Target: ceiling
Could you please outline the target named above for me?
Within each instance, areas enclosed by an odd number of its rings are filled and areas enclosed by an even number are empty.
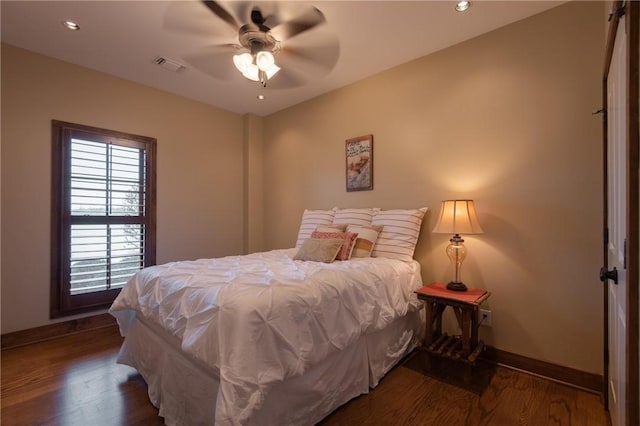
[[[468,10],[462,13],[454,11],[456,1],[316,1],[311,3],[324,13],[327,22],[320,30],[338,38],[339,54],[336,64],[321,76],[312,78],[300,87],[282,89],[275,87],[262,88],[259,83],[246,80],[238,73],[232,73],[224,79],[206,72],[193,57],[206,57],[218,43],[237,43],[237,34],[199,1],[13,1],[1,0],[1,41],[5,43],[176,94],[227,110],[242,114],[249,113],[264,116],[380,72],[556,6],[564,1],[488,1],[476,0]],[[187,66],[179,72],[170,71],[155,64],[154,60],[158,55]],[[61,24],[67,19],[80,24],[80,31],[70,31]],[[229,10],[238,9],[239,2],[218,2]],[[289,3],[279,2],[278,7],[299,7],[302,2]],[[261,7],[269,7],[265,2],[250,2]],[[212,56],[211,61],[228,60]],[[259,94],[265,95],[264,101],[256,99]],[[306,43],[302,33],[298,43]]]

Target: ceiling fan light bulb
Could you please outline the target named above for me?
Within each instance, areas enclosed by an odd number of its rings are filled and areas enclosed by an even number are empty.
[[[272,53],[267,51],[259,51],[256,56],[256,63],[259,69],[263,71],[267,72],[273,67],[275,63],[275,59]]]
[[[267,78],[267,79],[271,79],[281,68],[274,64],[269,70],[265,71]]]
[[[242,72],[243,76],[248,79],[254,81],[259,81],[259,70],[258,66],[254,64],[250,64],[247,68],[246,71]]]
[[[249,68],[252,65],[253,59],[252,55],[248,53],[242,53],[244,54],[234,55],[233,60],[234,64],[239,71],[244,74]]]

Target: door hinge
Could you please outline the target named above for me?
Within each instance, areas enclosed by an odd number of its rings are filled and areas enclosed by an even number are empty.
[[[602,120],[606,125],[607,115],[607,110],[604,108],[603,108],[596,110],[592,111],[592,115],[596,115],[601,114],[602,116]]]
[[[610,22],[613,18],[615,15],[618,19],[626,14],[626,1],[623,5],[617,8],[610,11],[608,17],[608,21]]]

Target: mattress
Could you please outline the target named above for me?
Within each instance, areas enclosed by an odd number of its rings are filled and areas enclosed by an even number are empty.
[[[280,403],[277,390],[285,383],[313,384],[309,378],[325,366],[336,365],[338,359],[367,372],[365,377],[359,371],[353,388],[337,399],[342,401],[364,391],[361,381],[373,387],[382,375],[416,343],[420,320],[398,327],[399,321],[417,313],[420,306],[412,292],[420,286],[420,269],[417,263],[381,258],[366,258],[328,264],[292,260],[295,249],[221,258],[169,263],[144,269],[129,281],[109,310],[117,318],[122,335],[126,336],[135,324],[144,324],[178,353],[215,382],[210,398],[215,398],[215,424],[251,424]],[[145,372],[151,399],[158,407],[164,405],[152,396],[152,373]],[[141,370],[141,362],[123,357],[123,361]],[[376,335],[384,336],[385,345],[369,343]],[[316,412],[325,414],[328,407],[335,407],[335,400]],[[391,330],[395,327],[399,329],[385,334],[382,330]],[[321,386],[325,392],[333,387]]]

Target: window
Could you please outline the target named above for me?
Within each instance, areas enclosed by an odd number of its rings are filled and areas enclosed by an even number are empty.
[[[155,139],[58,121],[52,121],[53,160],[52,209],[52,256],[51,317],[59,317],[108,307],[131,276],[143,267],[155,264]]]

